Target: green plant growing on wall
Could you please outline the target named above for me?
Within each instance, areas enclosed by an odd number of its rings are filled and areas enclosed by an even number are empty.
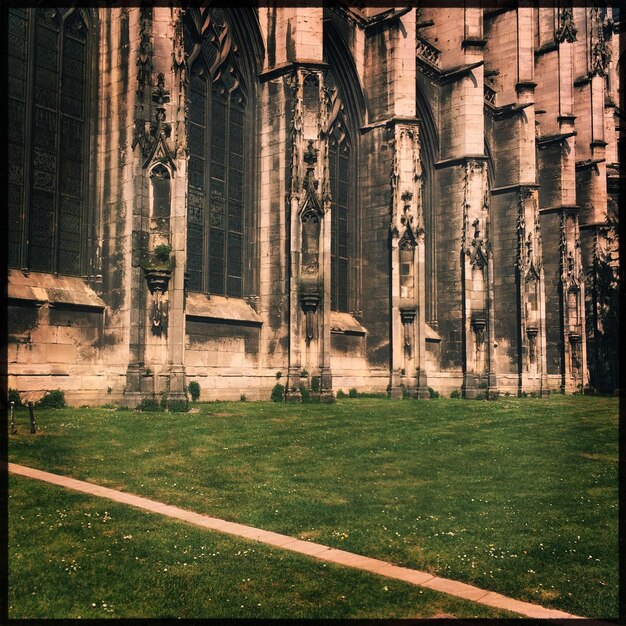
[[[318,376],[313,376],[311,382],[311,391],[315,392],[319,392],[321,388],[321,378]]]
[[[169,244],[159,244],[154,249],[144,260],[142,264],[144,270],[152,270],[171,271],[175,266],[175,259],[171,256],[172,248]]]

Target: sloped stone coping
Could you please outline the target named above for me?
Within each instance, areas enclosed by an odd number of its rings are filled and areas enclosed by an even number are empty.
[[[332,311],[330,313],[331,327],[331,332],[356,335],[365,335],[367,331],[352,315],[346,312]]]
[[[26,477],[39,480],[91,495],[102,497],[200,526],[212,530],[255,541],[333,563],[421,586],[467,600],[517,613],[530,618],[557,619],[584,619],[574,615],[511,598],[464,583],[439,577],[429,573],[398,566],[391,563],[319,544],[193,512],[127,493],[71,478],[8,462],[9,472]]]
[[[25,273],[19,270],[10,269],[8,275],[8,282],[7,297],[10,304],[25,305],[41,305],[48,302],[51,306],[87,308],[101,311],[105,308],[105,304],[90,286],[81,277],[65,276],[57,276],[47,273],[33,272]]]
[[[425,341],[440,343],[442,339],[441,335],[436,331],[428,324],[425,324]]]
[[[216,295],[209,295],[191,292],[187,294],[186,303],[186,316],[196,321],[205,321],[209,322],[213,321],[235,323],[240,322],[249,325],[256,325],[261,326],[263,322],[260,317],[249,304],[242,299]]]

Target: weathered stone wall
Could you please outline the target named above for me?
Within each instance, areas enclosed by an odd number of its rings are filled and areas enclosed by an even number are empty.
[[[94,8],[94,59],[90,185],[94,189],[87,276],[68,278],[12,269],[9,278],[9,384],[34,400],[50,389],[63,389],[72,405],[122,401],[129,406],[165,395],[169,403],[184,401],[184,383],[199,381],[202,399],[268,399],[279,370],[297,400],[301,369],[321,378],[324,390],[390,391],[398,397],[403,387],[424,398],[429,386],[447,395],[455,389],[470,397],[486,392],[575,391],[601,375],[598,363],[587,368],[587,342],[595,348],[608,338],[589,274],[599,261],[616,267],[619,251],[607,214],[607,203],[617,201],[618,123],[617,37],[610,12],[590,6],[530,8],[427,7],[387,12],[375,9],[267,7],[229,15],[250,80],[252,166],[246,183],[252,199],[247,218],[243,298],[188,293],[185,288],[187,209],[186,83],[188,79],[178,7]],[[355,177],[351,242],[349,311],[330,311],[330,219],[327,123],[333,96],[326,87],[336,83],[350,127]],[[302,297],[300,211],[314,198],[320,226],[318,293],[311,338]],[[146,282],[146,259],[159,243],[172,246],[169,284],[161,293]],[[155,166],[168,171],[170,190],[168,215],[156,216],[152,177]],[[411,300],[401,298],[399,244],[414,249]],[[318,98],[303,98],[302,81],[308,76],[319,86]]]

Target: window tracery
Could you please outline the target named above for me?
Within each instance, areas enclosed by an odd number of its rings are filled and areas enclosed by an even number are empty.
[[[82,11],[77,9],[57,9],[45,7],[36,9],[11,8],[9,12],[9,191],[9,265],[37,271],[76,275],[81,273],[82,240],[86,222],[87,129],[89,29]]]
[[[243,251],[245,207],[248,202],[244,181],[247,171],[246,162],[248,158],[246,144],[250,129],[247,92],[237,65],[237,48],[223,11],[217,9],[189,11],[184,24],[185,49],[189,56],[190,76],[188,91],[188,137],[189,159],[188,190],[188,269],[190,290],[239,297],[243,296]]]

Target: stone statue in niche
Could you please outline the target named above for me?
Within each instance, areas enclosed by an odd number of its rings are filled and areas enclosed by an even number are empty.
[[[168,219],[170,216],[170,175],[168,170],[162,165],[156,165],[152,170],[150,176],[152,187],[152,217],[155,219]]]
[[[320,219],[316,212],[309,210],[302,217],[302,255],[301,272],[303,276],[313,276],[317,277],[319,272],[319,251]]]

